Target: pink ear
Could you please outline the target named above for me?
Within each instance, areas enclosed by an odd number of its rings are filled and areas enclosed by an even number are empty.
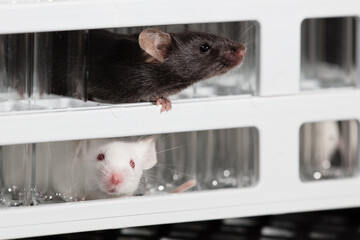
[[[74,152],[74,157],[80,157],[80,155],[82,155],[87,151],[88,145],[90,140],[76,140],[77,141],[74,141],[75,146],[76,144],[75,154]]]
[[[142,31],[139,36],[139,44],[142,49],[147,53],[154,58],[159,62],[163,62],[169,46],[171,43],[171,36],[167,33],[165,33],[158,29],[154,28],[150,28]]]
[[[143,169],[146,170],[151,168],[157,163],[157,159],[155,143],[155,138],[154,137],[150,137],[143,139],[136,143],[139,144],[139,149],[141,152],[142,156],[141,156],[144,160],[143,165]]]

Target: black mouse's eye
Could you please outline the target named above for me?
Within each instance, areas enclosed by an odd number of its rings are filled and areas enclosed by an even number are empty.
[[[210,50],[211,48],[211,46],[207,43],[203,43],[202,45],[201,43],[200,50],[202,52],[206,52]]]
[[[103,153],[99,153],[97,156],[97,160],[99,161],[103,161],[105,158],[105,154]]]

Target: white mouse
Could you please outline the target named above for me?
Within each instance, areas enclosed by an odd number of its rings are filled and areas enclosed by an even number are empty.
[[[82,142],[83,145],[79,152],[79,160],[83,162],[84,169],[86,174],[85,183],[85,187],[89,192],[93,192],[95,187],[102,193],[109,195],[124,196],[129,196],[133,195],[138,186],[144,170],[152,168],[157,162],[155,144],[154,138],[148,138],[135,142],[130,142],[102,140],[89,140]]]
[[[157,162],[155,143],[155,138],[147,138],[132,142],[121,141],[117,139],[101,139],[61,142],[42,145],[50,149],[51,169],[50,178],[53,191],[67,201],[98,199],[125,196],[132,196],[138,188],[143,171],[152,168]],[[71,154],[66,154],[70,150]]]

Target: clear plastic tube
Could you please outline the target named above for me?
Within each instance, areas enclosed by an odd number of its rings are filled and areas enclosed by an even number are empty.
[[[358,173],[358,146],[359,142],[358,137],[359,133],[358,122],[354,120],[348,121],[330,121],[309,123],[303,124],[300,130],[300,176],[303,181],[310,181],[324,179],[333,179],[353,176]]]
[[[359,80],[358,74],[357,51],[358,37],[357,28],[358,22],[356,17],[344,17],[342,18],[331,18],[309,19],[304,20],[301,27],[301,68],[302,72],[301,79],[301,88],[304,90],[324,88],[351,87],[357,87]]]

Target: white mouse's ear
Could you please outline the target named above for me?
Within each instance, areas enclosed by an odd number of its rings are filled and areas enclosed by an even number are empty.
[[[137,143],[139,147],[139,152],[140,150],[143,160],[144,158],[143,165],[143,169],[146,170],[152,168],[157,162],[157,157],[156,153],[155,140],[157,140],[153,137],[147,137],[149,138],[142,139],[139,141]]]
[[[171,36],[167,33],[161,31],[161,30],[154,28],[150,28],[142,31],[139,36],[139,44],[142,49],[154,58],[159,62],[163,62],[167,51],[169,46],[171,43]]]
[[[89,140],[76,140],[78,141],[74,141],[75,146],[75,150],[74,157],[81,158],[81,154],[82,155],[87,151],[87,147],[88,143]]]

